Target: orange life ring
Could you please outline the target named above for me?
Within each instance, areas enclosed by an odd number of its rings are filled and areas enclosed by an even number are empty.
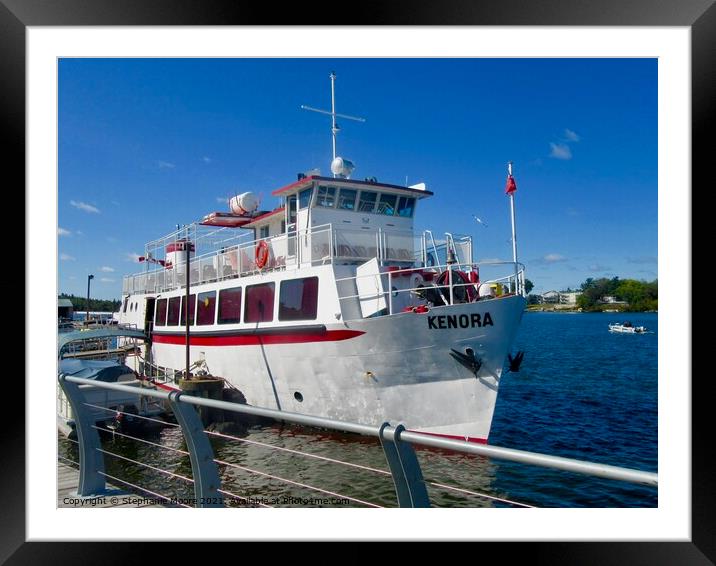
[[[255,262],[258,269],[263,269],[268,262],[269,254],[269,247],[265,240],[261,240],[257,245],[255,253]]]

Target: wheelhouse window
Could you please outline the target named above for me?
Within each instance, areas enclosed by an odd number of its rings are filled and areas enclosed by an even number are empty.
[[[128,296],[124,299],[123,312],[126,313],[127,311],[128,302],[129,300],[129,296]]]
[[[155,313],[155,325],[160,326],[166,325],[167,311],[167,299],[160,299],[157,301],[157,305]]]
[[[259,238],[268,238],[269,236],[269,225],[260,227],[259,232]]]
[[[197,312],[197,325],[214,325],[216,301],[216,291],[211,291],[209,292],[199,293],[198,297]]]
[[[234,287],[220,290],[219,295],[218,318],[218,324],[232,324],[241,322],[241,311],[242,287]]]
[[[299,193],[298,203],[299,205],[299,209],[302,209],[308,207],[310,203],[312,191],[310,187],[300,192]]]
[[[373,212],[377,198],[377,193],[373,192],[361,191],[360,193],[358,211],[361,212]]]
[[[381,214],[393,216],[395,212],[397,197],[396,195],[385,194],[381,194],[379,200],[377,212]]]
[[[318,277],[307,278],[284,281],[281,282],[280,287],[279,313],[278,317],[280,321],[316,320],[317,316],[318,292]]]
[[[320,185],[318,189],[316,201],[316,206],[323,207],[333,208],[335,204],[335,199],[336,187],[321,186]]]
[[[341,189],[339,193],[338,200],[338,208],[344,210],[348,210],[352,211],[355,210],[357,191],[352,189]]]
[[[194,325],[195,317],[196,294],[190,294],[189,299],[189,315],[190,325]],[[185,305],[186,297],[182,295],[181,316],[181,324],[182,326],[186,325],[186,310]]]
[[[398,201],[397,215],[401,217],[412,217],[415,205],[415,198],[409,197],[400,197]]]
[[[247,286],[246,295],[246,303],[244,317],[244,322],[250,323],[253,322],[268,322],[273,320],[274,295],[275,283],[265,283],[257,285]]]
[[[179,321],[179,317],[181,302],[181,297],[177,296],[178,297],[171,297],[168,302],[168,307],[167,326],[173,326],[177,325]]]

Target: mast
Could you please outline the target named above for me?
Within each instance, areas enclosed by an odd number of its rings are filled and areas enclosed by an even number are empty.
[[[329,76],[331,80],[331,112],[303,105],[299,108],[319,113],[330,115],[332,119],[331,129],[332,137],[332,160],[335,161],[337,154],[336,143],[337,139],[337,135],[340,130],[340,126],[336,123],[336,117],[339,117],[360,122],[365,122],[364,118],[337,113],[336,114],[335,99],[335,87],[336,73],[332,71]],[[334,179],[338,174],[333,173]]]

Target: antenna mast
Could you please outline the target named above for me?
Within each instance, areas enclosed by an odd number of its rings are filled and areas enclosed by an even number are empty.
[[[340,128],[336,121],[336,117],[339,117],[360,122],[365,122],[365,118],[336,113],[335,102],[335,82],[336,76],[335,72],[331,72],[330,76],[331,82],[331,112],[311,107],[305,105],[301,105],[301,109],[329,115],[332,117],[332,125],[331,129],[332,135],[332,159],[335,160],[337,156],[336,145],[336,139]],[[336,175],[334,172],[334,178]]]

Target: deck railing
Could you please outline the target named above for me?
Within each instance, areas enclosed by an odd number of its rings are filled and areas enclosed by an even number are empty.
[[[180,476],[194,485],[194,504],[199,507],[224,507],[229,499],[243,497],[223,489],[216,464],[236,467],[258,474],[266,480],[275,479],[332,496],[342,495],[322,488],[215,459],[208,435],[203,426],[195,408],[204,407],[336,431],[355,433],[377,439],[384,453],[390,471],[374,470],[383,473],[389,473],[393,480],[398,507],[431,507],[427,485],[447,486],[425,480],[414,447],[422,446],[499,459],[654,487],[658,485],[658,477],[655,473],[488,445],[476,444],[410,432],[401,424],[366,425],[191,396],[179,391],[171,392],[142,388],[141,394],[168,403],[184,436],[191,464],[192,478]],[[93,408],[86,402],[84,386],[137,394],[137,389],[126,385],[94,381],[60,374],[58,380],[72,407],[79,446],[79,461],[80,477],[77,494],[86,497],[98,496],[106,493],[106,478],[119,479],[105,473],[104,454],[129,459],[109,452],[101,446]],[[159,472],[168,473],[147,463],[135,462]],[[358,503],[370,506],[378,506],[366,501],[349,498]],[[370,469],[358,464],[337,463]],[[299,453],[311,457],[317,456]]]
[[[360,263],[376,258],[381,265],[409,266],[428,262],[437,263],[442,259],[434,256],[448,253],[444,244],[426,249],[427,241],[423,234],[416,234],[411,231],[351,228],[326,224],[309,229],[248,241],[240,238],[213,240],[210,252],[190,257],[190,285],[194,285],[255,274],[260,272],[334,263]],[[123,294],[159,293],[183,287],[186,281],[186,261],[167,268],[159,267],[123,278]],[[466,244],[465,236],[454,244],[458,256],[464,258],[463,263],[468,264],[471,259],[471,245]],[[256,261],[257,249],[261,241],[268,245],[268,257],[264,266],[258,266]],[[165,238],[157,242],[169,241]],[[202,249],[197,244],[197,251]],[[146,263],[153,266],[157,263]],[[173,237],[178,237],[179,231]]]

